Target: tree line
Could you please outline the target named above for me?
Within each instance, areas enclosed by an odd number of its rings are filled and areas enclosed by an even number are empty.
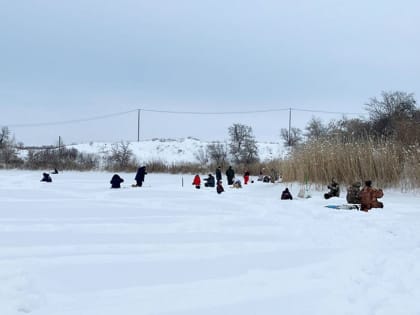
[[[420,113],[413,93],[397,92],[382,92],[380,96],[371,98],[365,105],[369,118],[342,118],[324,123],[320,118],[314,117],[308,122],[304,130],[298,128],[280,129],[279,138],[288,149],[287,157],[279,157],[270,161],[260,161],[257,143],[251,126],[236,123],[228,128],[229,141],[224,142],[214,141],[196,153],[196,162],[167,165],[161,161],[148,161],[147,166],[150,171],[169,172],[207,172],[220,165],[224,168],[233,164],[239,172],[248,169],[255,174],[265,167],[278,169],[285,180],[302,182],[309,180],[318,183],[326,183],[334,177],[347,183],[369,177],[390,185],[397,185],[408,181],[411,186],[420,187]],[[81,153],[76,148],[57,147],[27,148],[27,156],[19,156],[24,144],[17,144],[8,127],[2,127],[0,134],[0,168],[11,168],[44,169],[51,168],[84,170],[101,169],[114,171],[135,170],[138,164],[128,142],[115,143],[100,155]]]

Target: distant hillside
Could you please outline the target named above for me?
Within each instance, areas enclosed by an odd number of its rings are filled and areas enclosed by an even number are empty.
[[[200,150],[205,150],[207,146],[210,142],[201,141],[194,138],[185,138],[181,139],[161,139],[143,140],[139,142],[130,142],[129,146],[138,161],[145,162],[158,160],[167,163],[190,162],[197,162],[196,156],[199,154]],[[260,142],[257,143],[259,156],[262,161],[266,161],[283,156],[285,151],[283,146],[279,143],[268,143]],[[79,151],[85,153],[95,153],[101,155],[112,148],[112,143],[103,143],[93,142],[82,144],[72,145],[66,147],[74,147]]]

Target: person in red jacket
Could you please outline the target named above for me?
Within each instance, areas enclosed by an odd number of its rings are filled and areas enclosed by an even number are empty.
[[[377,198],[382,198],[384,194],[383,193],[382,189],[377,189],[372,187],[372,181],[368,179],[365,183],[365,186],[361,191],[359,195],[360,197],[361,206],[361,210],[367,212],[371,209],[374,208],[382,208],[384,207],[383,203],[378,201]]]
[[[250,173],[247,169],[244,174],[244,184],[247,185],[249,180],[250,174]]]
[[[192,185],[194,185],[196,189],[200,189],[201,184],[201,180],[199,175],[198,174],[196,175],[195,176],[193,180]]]

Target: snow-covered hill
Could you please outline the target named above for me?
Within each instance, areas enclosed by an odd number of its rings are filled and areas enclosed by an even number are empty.
[[[201,141],[194,138],[184,138],[180,139],[161,139],[143,140],[139,142],[133,142],[129,143],[129,147],[132,151],[138,161],[144,162],[155,161],[161,161],[165,163],[194,162],[198,161],[197,157],[201,152],[205,152],[207,146],[210,142]],[[257,142],[259,156],[262,161],[266,161],[277,158],[284,155],[285,150],[281,143],[265,142]],[[90,143],[80,144],[69,146],[75,148],[81,152],[101,154],[110,150],[113,144],[111,143],[104,143],[92,142]]]

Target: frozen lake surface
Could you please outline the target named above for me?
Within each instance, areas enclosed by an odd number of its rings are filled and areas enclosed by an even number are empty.
[[[281,201],[280,195],[286,184],[268,184],[256,182],[241,189],[225,188],[225,193],[218,195],[213,188],[195,189],[191,184],[193,176],[182,175],[150,174],[146,175],[145,188],[131,188],[135,174],[119,173],[125,180],[122,189],[111,190],[109,184],[112,174],[104,172],[64,172],[53,176],[53,183],[40,183],[41,171],[4,171],[0,172],[0,314],[69,315],[127,315],[150,314],[181,315],[341,314],[420,314],[420,198],[417,194],[385,190],[384,209],[375,209],[367,213],[357,211],[327,209],[324,205],[345,203],[345,186],[341,198],[323,200],[322,191],[312,192],[312,198]],[[300,186],[294,184],[288,186],[296,197]]]

